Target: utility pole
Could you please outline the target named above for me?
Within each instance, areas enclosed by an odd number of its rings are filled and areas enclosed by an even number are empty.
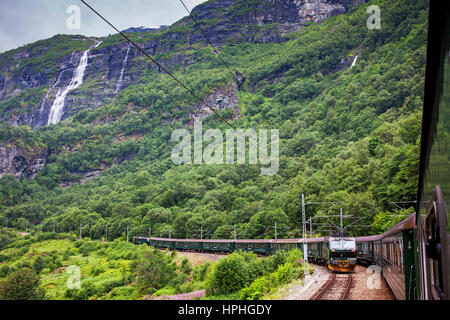
[[[275,239],[276,241],[277,239],[277,226],[276,221],[274,227],[275,233],[274,231]]]
[[[79,237],[81,241],[82,238],[82,225],[80,222],[80,230]]]
[[[6,220],[6,229],[8,229],[8,217]]]
[[[234,240],[236,240],[236,225],[234,225]]]
[[[202,225],[200,230],[201,234],[201,240],[203,240],[203,229]]]
[[[149,230],[149,238],[151,238],[152,227],[150,225]]]
[[[303,228],[302,232],[303,234],[302,240],[303,238],[303,249],[304,261],[305,261],[304,265],[305,267],[304,274],[307,274],[308,272],[308,256],[307,245],[305,237],[306,233],[306,216],[305,207],[304,194],[302,194],[302,216]]]
[[[54,220],[53,229],[53,233],[55,233],[56,222]]]
[[[127,242],[129,242],[129,226],[127,226]]]
[[[340,208],[340,231],[342,238],[343,236],[343,219],[342,208]]]
[[[106,225],[105,236],[105,240],[107,243],[108,235],[108,225]]]

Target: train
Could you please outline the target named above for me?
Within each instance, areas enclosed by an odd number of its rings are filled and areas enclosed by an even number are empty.
[[[355,246],[347,248],[336,243],[345,240],[331,237],[321,237],[305,239],[202,240],[171,239],[134,237],[135,244],[144,243],[157,247],[181,250],[194,250],[206,252],[232,252],[236,250],[250,251],[261,254],[270,254],[278,250],[297,248],[303,249],[303,243],[307,243],[308,259],[322,263],[326,263],[331,270],[351,272],[358,263],[377,267],[398,300],[450,300],[450,223],[449,201],[450,197],[450,2],[433,0],[429,2],[427,57],[425,75],[425,85],[420,142],[420,155],[415,212],[404,220],[382,234],[349,239]]]
[[[307,244],[308,256],[309,260],[322,264],[327,265],[330,270],[338,272],[351,272],[355,270],[357,261],[356,252],[356,243],[355,238],[347,237],[322,237],[303,239],[299,238],[293,239],[236,239],[232,240],[220,239],[174,239],[147,237],[132,237],[133,244],[145,244],[157,248],[173,250],[221,253],[231,253],[235,251],[240,251],[251,252],[262,255],[274,254],[277,251],[283,251],[297,248],[303,251],[303,246],[304,242]]]
[[[357,249],[356,256],[358,264],[378,267],[375,271],[382,275],[391,289],[397,300],[415,300],[416,297],[415,292],[415,271],[414,255],[415,251],[414,240],[414,234],[416,214],[414,213],[387,231],[380,235],[360,237],[355,237]]]

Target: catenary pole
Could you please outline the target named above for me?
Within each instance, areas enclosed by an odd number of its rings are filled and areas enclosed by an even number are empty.
[[[302,194],[302,212],[303,232],[303,238],[302,236],[303,242],[303,248],[304,262],[305,260],[304,266],[305,268],[304,273],[307,274],[308,272],[308,255],[306,239],[305,240],[306,232],[306,218],[305,205],[304,194]]]

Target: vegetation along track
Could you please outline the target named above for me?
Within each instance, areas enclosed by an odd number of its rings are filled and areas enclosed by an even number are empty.
[[[310,300],[344,300],[350,291],[350,287],[352,282],[352,274],[340,274],[332,273],[330,279],[312,296]]]

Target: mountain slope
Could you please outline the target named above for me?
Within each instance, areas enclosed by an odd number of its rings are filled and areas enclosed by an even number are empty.
[[[361,224],[372,224],[377,214],[392,210],[389,201],[411,201],[415,191],[425,56],[427,16],[426,1],[376,1],[383,13],[382,29],[369,31],[366,26],[368,3],[346,13],[322,19],[320,14],[312,15],[321,21],[291,27],[289,18],[273,13],[262,19],[252,2],[232,1],[211,1],[193,11],[216,36],[222,55],[240,73],[241,83],[234,83],[228,71],[206,45],[199,32],[192,33],[192,23],[186,18],[161,31],[130,33],[133,37],[173,71],[177,77],[221,110],[222,116],[241,128],[269,128],[268,119],[280,129],[280,171],[273,177],[261,176],[256,165],[173,165],[170,156],[174,143],[169,140],[173,129],[191,125],[193,117],[204,117],[203,128],[227,129],[226,125],[207,113],[188,93],[130,49],[128,63],[124,63],[128,46],[117,35],[104,39],[69,40],[68,36],[60,36],[56,42],[77,44],[74,61],[97,40],[105,40],[91,51],[84,84],[70,95],[63,121],[56,125],[40,127],[30,108],[35,110],[60,72],[60,63],[47,67],[55,72],[41,83],[38,77],[30,75],[27,89],[12,97],[14,85],[3,91],[0,107],[5,122],[0,126],[0,139],[8,159],[18,158],[20,166],[1,165],[1,222],[23,229],[27,220],[36,225],[43,221],[46,230],[56,222],[57,231],[75,231],[83,223],[85,236],[101,238],[107,223],[110,237],[119,237],[129,224],[136,234],[147,234],[150,226],[154,234],[162,236],[197,237],[201,226],[209,237],[232,237],[235,224],[240,237],[271,237],[275,221],[284,236],[298,236],[302,193],[311,201],[340,201],[345,213],[363,217]],[[22,150],[32,154],[44,154],[45,163],[38,175]],[[13,73],[14,56],[21,55],[19,50],[0,57],[0,66],[8,65],[6,73]],[[123,89],[115,96],[116,85],[125,64]],[[327,208],[322,206],[307,206],[307,217]],[[11,127],[7,122],[31,124],[39,128]],[[44,50],[48,43],[33,44],[27,50]],[[238,16],[244,27],[233,29],[230,25]],[[289,25],[288,31],[299,30],[282,36],[279,27]],[[279,1],[287,6],[305,4],[301,1]],[[241,29],[249,32],[259,20],[263,23],[252,33],[239,33]],[[37,61],[24,63],[28,68],[44,66]],[[367,228],[353,228],[353,234],[367,233]],[[7,173],[20,177],[35,176],[33,180],[18,180]],[[230,33],[226,36],[217,30],[221,25]],[[331,1],[326,3],[356,4],[360,2]],[[254,106],[245,88],[249,89],[258,107]],[[19,101],[31,101],[29,105],[17,107]],[[70,64],[69,54],[58,58]],[[326,16],[342,12],[331,9]],[[218,4],[227,4],[224,11]],[[12,147],[21,149],[12,154]]]
[[[85,76],[85,83],[79,89],[69,93],[65,106],[64,119],[85,108],[96,108],[111,100],[117,93],[117,83],[121,82],[122,89],[131,84],[138,83],[148,67],[137,50],[131,47],[118,35],[111,36],[106,39],[99,39],[59,35],[49,39],[41,41],[0,55],[0,119],[8,120],[15,125],[26,124],[36,127],[47,125],[48,116],[57,92],[68,86],[84,52],[96,41],[105,40],[100,46],[89,51],[89,63]],[[310,21],[321,21],[330,16],[342,13],[366,1],[362,0],[329,1],[321,0],[246,1],[216,0],[207,2],[195,8],[193,12],[211,40],[217,46],[225,43],[254,42],[272,43],[285,41],[290,38],[288,33],[297,30]],[[136,33],[131,29],[129,35],[144,49],[159,60],[167,68],[183,67],[205,58],[192,54],[192,50],[206,47],[206,40],[188,16],[170,27]],[[124,64],[125,58],[129,63]]]

